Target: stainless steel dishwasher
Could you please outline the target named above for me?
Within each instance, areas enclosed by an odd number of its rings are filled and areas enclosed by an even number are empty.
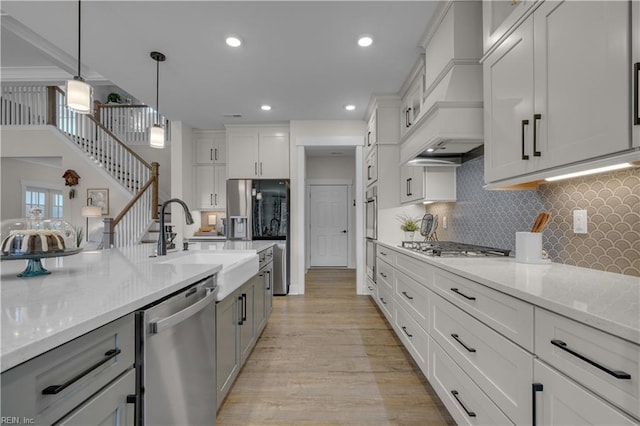
[[[137,379],[137,414],[136,419],[138,425],[215,425],[216,409],[215,333],[216,325],[216,279],[215,275],[196,283],[181,291],[137,312],[136,323],[138,336],[137,341],[136,367]]]

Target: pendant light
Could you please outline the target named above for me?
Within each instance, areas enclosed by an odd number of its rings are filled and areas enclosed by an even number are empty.
[[[66,107],[78,113],[84,114],[88,114],[92,113],[93,101],[93,88],[88,84],[84,80],[81,76],[81,0],[78,0],[78,70],[77,74],[73,79],[66,82]]]
[[[151,58],[155,60],[157,69],[156,76],[156,122],[149,130],[149,142],[151,147],[160,149],[164,148],[165,140],[165,135],[164,128],[160,122],[159,103],[159,63],[165,61],[165,55],[159,52],[154,51],[150,53]]]

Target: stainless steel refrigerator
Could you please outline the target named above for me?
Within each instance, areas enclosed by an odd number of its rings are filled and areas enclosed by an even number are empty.
[[[289,276],[290,254],[289,246],[290,242],[289,225],[290,196],[289,185],[289,180],[283,179],[267,180],[231,179],[227,182],[227,240],[264,240],[277,242],[274,248],[274,295],[288,295],[290,282]]]

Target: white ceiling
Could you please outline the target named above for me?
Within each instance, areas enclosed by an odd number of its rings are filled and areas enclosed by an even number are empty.
[[[140,1],[84,0],[82,4],[82,54],[83,76],[102,76],[149,105],[155,105],[155,63],[148,54],[155,49],[167,55],[167,61],[160,64],[160,111],[171,120],[181,120],[193,127],[201,129],[222,129],[224,124],[298,120],[363,119],[372,93],[397,93],[421,52],[418,44],[437,5],[435,1],[286,1],[282,2],[260,1]],[[34,55],[34,49],[6,29],[25,26],[30,41],[44,51],[45,61],[72,73],[77,55],[77,1],[2,1],[3,20],[1,68],[43,66],[43,60]],[[356,45],[357,36],[364,33],[374,34],[374,46],[364,49]],[[224,39],[227,34],[238,34],[245,43],[236,50],[225,45]],[[270,112],[260,111],[260,104],[271,104],[273,108]],[[343,106],[350,103],[356,105],[356,111],[345,111]],[[242,118],[224,118],[224,114],[242,114]]]

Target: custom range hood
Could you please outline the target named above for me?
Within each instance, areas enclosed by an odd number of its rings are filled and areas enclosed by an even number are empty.
[[[421,45],[425,48],[422,103],[418,117],[414,118],[414,122],[401,138],[400,157],[401,163],[405,164],[414,159],[426,160],[430,158],[436,159],[444,157],[459,163],[470,158],[465,154],[482,146],[484,138],[483,115],[483,89],[482,66],[479,62],[482,56],[482,2],[470,1],[449,1],[443,3],[431,22]]]

